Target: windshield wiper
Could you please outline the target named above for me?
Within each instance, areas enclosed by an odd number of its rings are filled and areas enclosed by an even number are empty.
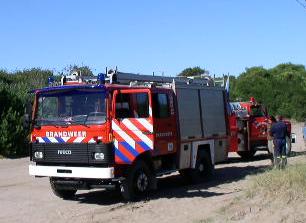
[[[65,127],[65,128],[69,126],[71,123],[71,122],[61,120],[58,120],[54,121],[55,126],[58,127]]]
[[[77,124],[82,125],[87,127],[89,126],[85,124],[87,119],[87,115],[79,115],[71,118],[73,119],[69,122],[72,124]]]
[[[90,127],[87,125],[86,124],[86,120],[82,121],[84,120],[79,120],[75,121],[71,121],[71,124],[77,125],[81,125],[86,127]]]

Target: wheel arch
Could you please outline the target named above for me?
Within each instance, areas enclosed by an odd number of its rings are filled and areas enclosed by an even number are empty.
[[[215,162],[214,161],[214,140],[204,140],[206,141],[201,141],[193,142],[192,145],[192,160],[191,167],[194,168],[195,168],[197,157],[199,151],[207,151],[210,157],[211,163],[213,166]]]
[[[134,165],[139,161],[141,160],[144,161],[149,168],[152,173],[155,174],[155,170],[154,168],[152,156],[151,151],[146,151],[140,154],[133,160],[132,165]]]

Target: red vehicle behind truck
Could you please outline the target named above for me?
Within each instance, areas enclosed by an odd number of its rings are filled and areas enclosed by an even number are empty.
[[[271,125],[271,120],[266,108],[260,103],[259,103],[251,96],[250,101],[246,102],[231,102],[230,105],[231,109],[231,113],[229,118],[230,126],[231,137],[230,142],[230,152],[236,152],[243,158],[249,158],[253,157],[257,150],[268,150],[268,138],[269,140],[268,131],[268,126]],[[291,149],[291,140],[289,137],[287,140],[287,153],[290,153]],[[288,131],[291,136],[291,123],[288,121],[284,121],[287,126]]]
[[[229,147],[229,129],[227,112],[225,88],[215,87],[212,80],[165,77],[113,72],[108,74],[99,74],[97,78],[87,78],[81,77],[76,74],[62,78],[62,85],[34,90],[35,98],[31,122],[31,144],[29,172],[33,176],[50,178],[51,187],[55,195],[65,199],[73,197],[77,190],[84,189],[102,188],[111,189],[119,188],[124,198],[130,200],[142,195],[156,188],[158,176],[178,171],[187,178],[196,181],[209,177],[213,172],[214,164],[227,159]]]

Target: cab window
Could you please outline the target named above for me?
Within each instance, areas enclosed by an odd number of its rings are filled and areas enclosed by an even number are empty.
[[[167,94],[163,93],[157,93],[153,94],[153,116],[156,118],[166,118],[170,117],[169,104],[169,102]]]
[[[145,118],[149,117],[149,98],[147,93],[119,93],[116,97],[116,118],[120,119],[129,118]]]

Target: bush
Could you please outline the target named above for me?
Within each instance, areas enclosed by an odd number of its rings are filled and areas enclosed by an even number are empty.
[[[0,71],[0,135],[0,155],[8,157],[22,156],[28,153],[28,131],[23,128],[23,118],[25,107],[33,101],[33,95],[29,95],[28,91],[34,88],[40,88],[47,85],[48,77],[52,75],[52,71],[37,69],[29,69],[31,70],[18,71],[14,73],[9,73],[5,71]]]
[[[49,70],[45,70],[38,68],[31,69],[10,73],[4,70],[0,70],[0,143],[0,156],[12,157],[21,156],[28,154],[28,144],[29,134],[28,130],[23,128],[23,117],[26,107],[29,107],[33,101],[34,97],[27,92],[31,90],[47,86],[48,77],[53,76],[53,72]],[[91,76],[93,74],[88,66],[78,67],[75,65],[67,67],[67,72],[74,70],[81,71],[83,75]],[[58,79],[58,75],[57,77],[54,79]]]
[[[26,142],[26,134],[27,134],[23,127],[23,122],[22,117],[19,112],[10,107],[7,112],[3,113],[1,117],[0,128],[0,149],[1,147],[0,153],[5,156],[14,156],[25,155],[27,152],[26,148],[28,148],[25,142]]]

